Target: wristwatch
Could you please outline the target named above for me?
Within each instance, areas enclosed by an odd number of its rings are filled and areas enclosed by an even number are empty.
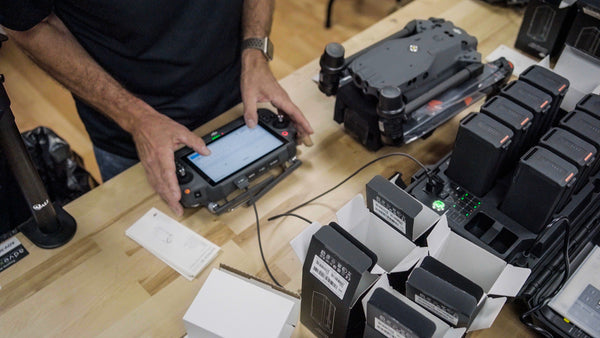
[[[241,46],[242,51],[249,48],[261,50],[267,61],[271,61],[273,58],[274,47],[268,36],[263,38],[248,38],[243,40]]]

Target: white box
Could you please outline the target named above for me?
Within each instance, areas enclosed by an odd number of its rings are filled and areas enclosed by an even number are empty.
[[[363,299],[362,302],[365,314],[367,313],[367,304],[376,288],[381,288],[390,293],[423,315],[434,323],[436,328],[433,338],[457,338],[462,337],[466,330],[465,328],[454,328],[425,309],[391,287],[387,275],[383,275],[371,289],[367,293]]]
[[[484,249],[451,231],[448,225],[446,216],[444,214],[427,238],[429,254],[436,259],[475,283],[483,289],[484,295],[480,301],[484,304],[466,331],[473,331],[491,327],[506,301],[506,297],[515,297],[531,273],[531,269],[516,267],[507,263]],[[493,298],[489,296],[500,296]]]
[[[374,274],[382,274],[387,272],[400,271],[406,266],[411,267],[427,254],[427,249],[417,246],[396,230],[369,211],[366,207],[363,197],[359,194],[346,204],[336,213],[338,224],[369,249],[377,255],[378,261],[370,272]],[[323,225],[315,222],[290,242],[290,244],[303,264],[304,262],[312,235]]]
[[[299,296],[231,268],[222,265],[219,269],[213,269],[199,292],[183,317],[184,323],[189,337],[286,337],[290,337],[298,320],[300,308],[300,300]]]

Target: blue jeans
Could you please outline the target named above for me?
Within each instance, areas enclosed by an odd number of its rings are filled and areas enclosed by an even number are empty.
[[[118,174],[139,162],[139,159],[132,159],[125,157],[120,156],[106,151],[94,146],[93,149],[103,182],[107,181]]]

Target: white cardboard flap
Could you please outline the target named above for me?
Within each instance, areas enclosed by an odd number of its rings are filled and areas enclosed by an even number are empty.
[[[490,290],[488,294],[494,295],[498,295],[510,297],[515,297],[518,293],[526,281],[530,274],[531,270],[527,268],[516,267],[508,263]]]
[[[442,249],[445,242],[451,231],[448,225],[447,217],[444,213],[440,218],[437,224],[428,236],[427,238],[427,242],[430,254],[435,257],[437,256],[439,251]]]
[[[421,260],[428,255],[428,248],[424,247],[416,247],[397,265],[389,272],[404,272],[410,270],[414,266]]]
[[[313,223],[303,230],[303,231],[290,241],[291,246],[298,257],[302,264],[304,264],[312,236],[323,226],[317,222],[313,222]]]
[[[482,307],[476,317],[475,317],[468,330],[469,332],[484,329],[490,328],[501,310],[506,301],[506,297],[495,298],[485,297],[485,301]]]
[[[339,225],[347,231],[354,237],[377,255],[378,260],[376,264],[385,271],[390,271],[415,249],[416,245],[399,232],[369,211],[365,204],[363,197],[359,194],[346,204],[336,213]]]
[[[361,241],[363,241],[366,236],[370,215],[370,213],[365,206],[365,202],[362,195],[358,194],[343,206],[336,214],[339,225],[349,232],[353,234],[354,237]]]
[[[371,270],[371,273],[379,275],[384,274],[387,272],[381,267],[377,264],[375,264]]]
[[[472,281],[481,287],[487,293],[488,293],[506,267],[506,262],[473,243],[450,231],[445,215],[436,226],[428,238],[428,245],[431,256]],[[442,227],[446,229],[438,229]]]
[[[465,328],[453,328],[423,308],[392,288],[389,284],[389,280],[387,275],[382,275],[379,279],[364,297],[362,303],[365,314],[367,313],[367,304],[372,295],[377,288],[381,288],[398,298],[433,322],[436,326],[436,330],[434,333],[433,338],[459,338],[466,332]]]

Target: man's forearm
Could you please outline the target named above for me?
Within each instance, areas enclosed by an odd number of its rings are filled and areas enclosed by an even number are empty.
[[[243,38],[258,37],[264,37],[269,35],[270,33],[272,22],[272,18],[275,4],[275,0],[244,0],[243,5],[243,18],[242,22],[243,32]]]
[[[53,14],[45,20],[28,31],[20,32],[7,30],[8,35],[44,70],[77,96],[107,116],[111,118],[123,128],[130,132],[135,125],[136,119],[145,114],[153,111],[149,106],[123,88],[116,80],[100,67],[83,48],[64,25],[61,20]]]

